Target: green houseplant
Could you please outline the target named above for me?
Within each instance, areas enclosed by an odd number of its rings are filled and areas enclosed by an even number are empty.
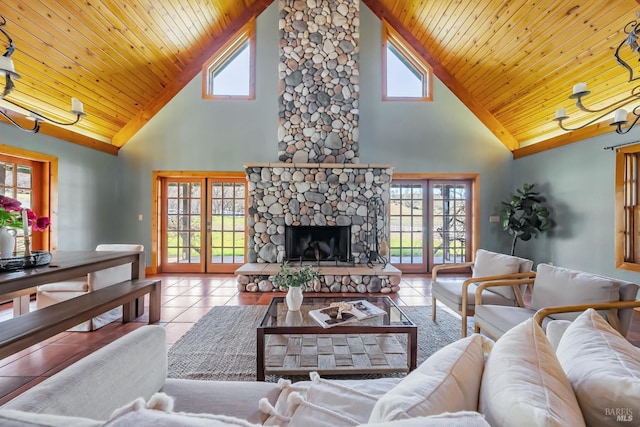
[[[507,231],[512,236],[511,255],[514,255],[516,244],[518,240],[527,241],[533,237],[537,238],[542,232],[546,231],[550,228],[551,224],[549,220],[550,213],[547,207],[542,204],[546,200],[541,197],[539,192],[533,191],[534,184],[524,183],[522,189],[517,189],[517,194],[512,196],[511,200],[507,202],[501,202],[503,206],[501,212],[503,216],[503,229]]]
[[[277,286],[282,287],[290,288],[294,287],[301,288],[319,277],[319,272],[308,265],[305,265],[297,268],[293,268],[285,261],[280,266],[279,272],[273,276],[273,281]]]
[[[319,272],[308,265],[305,265],[298,268],[291,268],[285,260],[280,266],[278,273],[274,274],[273,281],[277,286],[288,288],[288,292],[285,299],[286,299],[287,306],[290,311],[299,311],[303,300],[302,288],[310,282],[318,278],[319,276]]]

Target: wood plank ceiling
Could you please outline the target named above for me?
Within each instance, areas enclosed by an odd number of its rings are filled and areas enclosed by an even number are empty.
[[[361,0],[380,17],[387,20],[433,67],[436,74],[487,126],[517,156],[551,148],[611,130],[609,126],[601,124],[571,133],[560,131],[553,119],[556,109],[565,107],[572,117],[580,117],[568,97],[574,84],[586,81],[592,93],[584,102],[595,107],[626,96],[635,84],[626,82],[628,75],[614,60],[613,51],[625,36],[623,27],[636,16],[640,6],[634,0],[488,0],[475,2],[459,0]],[[43,127],[41,132],[115,154],[146,122],[201,70],[201,64],[250,18],[262,12],[273,0],[167,0],[163,1],[107,0],[78,1],[74,0],[0,0],[0,12],[8,21],[5,29],[13,38],[17,49],[13,56],[17,72],[22,75],[10,97],[35,109],[60,118],[68,118],[71,96],[83,100],[88,117],[72,128]]]

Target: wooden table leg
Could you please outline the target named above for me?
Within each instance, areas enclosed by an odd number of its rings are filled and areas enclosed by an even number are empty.
[[[265,381],[265,372],[264,347],[265,341],[264,330],[261,328],[257,328],[257,356],[256,354],[257,381]]]
[[[135,301],[132,301],[127,303],[123,304],[123,322],[125,323],[134,321],[137,318],[136,313],[136,305]]]
[[[16,317],[28,313],[30,310],[29,303],[30,305],[30,295],[29,294],[25,295],[22,295],[13,299],[13,316]]]
[[[407,344],[407,361],[410,372],[417,368],[417,327],[416,327],[409,330]]]
[[[161,282],[157,281],[155,284],[153,289],[149,295],[149,323],[157,323],[160,321],[161,311]]]

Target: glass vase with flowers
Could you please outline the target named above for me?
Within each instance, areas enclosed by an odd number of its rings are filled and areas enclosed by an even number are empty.
[[[43,216],[38,216],[33,210],[23,207],[21,202],[12,198],[0,195],[0,258],[9,258],[13,256],[15,245],[15,238],[18,230],[22,229],[24,234],[25,244],[25,255],[29,254],[29,226],[35,231],[43,231],[50,226],[50,218]]]

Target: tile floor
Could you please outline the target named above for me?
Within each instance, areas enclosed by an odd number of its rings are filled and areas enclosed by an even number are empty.
[[[98,330],[89,333],[77,332],[63,332],[43,342],[33,346],[0,361],[0,405],[10,400],[24,391],[99,348],[136,328],[143,326],[147,322],[146,314],[134,322],[125,324],[114,322]],[[159,275],[162,281],[162,311],[160,324],[166,328],[168,345],[174,343],[196,322],[214,306],[231,305],[267,305],[276,293],[239,293],[236,288],[235,278],[230,275]],[[403,275],[400,292],[392,298],[400,305],[425,305],[431,303],[431,284],[429,275]],[[629,339],[640,347],[640,312],[636,312]],[[10,303],[0,307],[0,321],[8,319],[13,315]]]

